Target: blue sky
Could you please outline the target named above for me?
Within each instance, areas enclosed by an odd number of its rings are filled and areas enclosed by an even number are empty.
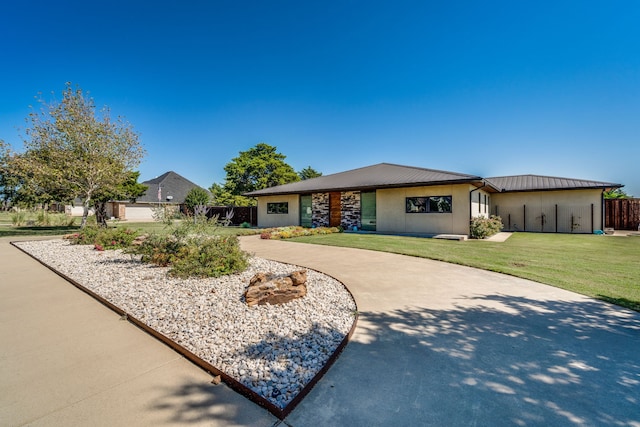
[[[325,174],[386,162],[474,174],[486,177],[528,173],[624,183],[626,191],[640,198],[640,3],[636,1],[450,1],[340,1],[318,2],[284,1],[108,1],[3,1],[0,7],[0,138],[19,148],[29,106],[40,91],[46,99],[59,98],[67,80],[89,92],[99,106],[108,105],[114,115],[124,116],[137,130],[148,153],[140,167],[142,181],[172,170],[205,187],[225,181],[224,164],[261,141],[277,147],[297,171],[309,165]]]

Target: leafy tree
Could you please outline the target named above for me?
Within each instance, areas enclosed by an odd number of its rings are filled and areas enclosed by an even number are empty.
[[[130,174],[138,165],[145,152],[138,141],[138,136],[130,124],[119,117],[112,121],[110,111],[106,106],[97,113],[93,99],[85,96],[80,88],[74,88],[67,82],[61,102],[48,104],[41,99],[37,99],[41,105],[40,111],[32,111],[27,119],[28,125],[24,142],[25,152],[15,157],[14,169],[30,192],[42,198],[54,199],[58,201],[70,201],[77,197],[82,198],[84,210],[81,226],[85,226],[88,213],[95,197],[118,192],[118,188],[130,178]]]
[[[4,141],[0,139],[0,208],[6,209],[15,197],[18,183],[16,178],[11,173],[9,167],[9,163],[11,156],[8,145]]]
[[[616,189],[609,190],[604,192],[604,198],[607,199],[625,199],[633,197],[633,196],[628,195],[625,191],[620,188],[616,188]]]
[[[233,195],[227,190],[225,186],[215,183],[208,189],[212,195],[214,205],[219,206],[252,206],[255,204],[255,200],[250,198],[239,195]]]
[[[187,194],[185,198],[185,205],[189,212],[193,213],[196,206],[206,206],[210,203],[211,195],[208,191],[200,187],[193,187]]]
[[[45,204],[51,201],[52,197],[46,194],[40,189],[31,187],[19,173],[16,166],[20,155],[10,150],[10,146],[0,139],[0,200],[2,208],[6,209],[11,206],[21,206],[32,207],[38,204]]]
[[[273,186],[299,181],[300,177],[290,165],[285,162],[286,155],[276,152],[277,148],[264,143],[260,143],[244,152],[240,152],[238,157],[234,158],[225,166],[226,178],[224,186],[214,184],[211,189],[216,198],[216,205],[250,206],[256,203],[252,200],[241,195],[244,193],[249,192]]]
[[[141,172],[135,171],[128,173],[127,179],[115,188],[114,191],[107,191],[95,194],[93,199],[95,215],[98,226],[103,227],[107,227],[106,203],[111,200],[134,200],[144,194],[148,188],[148,186],[137,182]]]
[[[305,180],[322,176],[322,173],[317,171],[310,166],[307,167],[298,172],[298,174],[301,180]]]

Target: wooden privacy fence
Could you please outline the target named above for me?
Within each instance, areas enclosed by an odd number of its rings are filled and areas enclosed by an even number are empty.
[[[235,225],[239,225],[245,222],[257,227],[257,206],[247,207],[227,207],[213,206],[208,208],[207,215],[208,219],[218,214],[219,219],[223,220],[232,213],[231,224]]]
[[[640,199],[636,198],[631,199],[605,199],[605,227],[621,230],[638,230],[640,222]]]

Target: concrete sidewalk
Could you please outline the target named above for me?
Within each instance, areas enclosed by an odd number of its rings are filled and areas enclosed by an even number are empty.
[[[352,341],[331,369],[283,423],[224,386],[212,386],[208,375],[46,269],[0,238],[0,425],[221,425],[284,426],[493,425],[615,425],[640,426],[640,314],[545,285],[475,269],[385,253],[266,240],[254,236],[241,238],[242,247],[256,255],[320,270],[343,281],[355,296],[361,317]]]
[[[120,320],[119,316],[9,244],[10,239],[2,238],[0,242],[0,426],[89,426],[273,426],[279,424],[277,418],[222,384],[215,386],[211,384],[211,376],[130,323]]]

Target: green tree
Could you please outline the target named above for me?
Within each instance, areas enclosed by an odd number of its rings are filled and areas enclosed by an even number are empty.
[[[255,204],[255,200],[250,198],[239,195],[233,195],[222,185],[215,183],[208,189],[212,193],[213,204],[217,206],[252,206]]]
[[[616,188],[616,189],[609,190],[604,192],[604,198],[607,199],[623,199],[632,198],[633,196],[628,195],[625,191],[620,188]]]
[[[310,166],[307,167],[298,172],[298,176],[299,176],[301,180],[305,180],[322,176],[322,173],[317,171]]]
[[[52,196],[48,194],[41,189],[34,186],[29,182],[25,181],[25,177],[21,176],[17,167],[21,156],[11,150],[8,144],[0,139],[0,196],[1,208],[6,209],[10,206],[35,207],[38,204],[47,204],[52,200]]]
[[[7,209],[9,205],[14,199],[18,184],[17,180],[11,173],[9,169],[9,162],[11,157],[11,153],[8,145],[4,141],[0,139],[0,209]]]
[[[209,205],[211,198],[211,194],[206,190],[200,187],[193,187],[187,194],[184,202],[186,207],[190,213],[194,213],[194,208],[197,206],[205,206]]]
[[[139,164],[145,153],[139,142],[137,134],[129,123],[120,117],[112,121],[109,108],[105,107],[97,113],[93,99],[86,97],[79,87],[74,88],[67,82],[61,102],[47,104],[41,98],[37,100],[41,105],[40,111],[32,111],[27,119],[28,127],[24,138],[25,152],[15,157],[14,168],[26,188],[43,198],[54,199],[58,201],[70,201],[77,197],[82,199],[84,210],[81,226],[85,226],[88,213],[95,197],[118,192],[119,187],[130,178],[130,174]]]
[[[299,181],[300,177],[290,165],[285,162],[286,156],[277,152],[277,148],[264,143],[260,143],[248,150],[239,153],[238,157],[232,159],[225,167],[226,177],[225,184],[221,186],[214,184],[211,189],[217,205],[248,206],[255,204],[254,200],[242,196],[243,193],[249,192],[273,186]]]

